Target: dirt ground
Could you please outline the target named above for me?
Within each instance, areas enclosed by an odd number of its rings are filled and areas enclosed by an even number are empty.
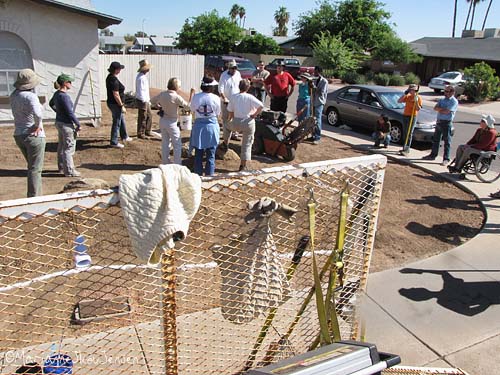
[[[410,262],[437,254],[459,245],[476,235],[485,218],[479,204],[474,197],[439,178],[412,167],[389,161],[386,173],[371,272],[405,265]],[[123,149],[108,148],[111,118],[108,109],[103,105],[103,118],[99,129],[83,126],[78,141],[75,164],[84,177],[100,178],[109,182],[111,186],[115,186],[121,173],[130,173],[157,166],[161,161],[161,143],[159,139],[141,140],[135,139]],[[0,200],[24,198],[26,190],[26,164],[12,137],[13,129],[9,127],[0,127],[0,159],[2,163],[0,170]],[[325,137],[318,146],[305,142],[299,145],[294,163],[298,163],[357,156],[362,152]],[[65,184],[72,180],[58,174],[56,161],[57,133],[52,124],[46,123],[47,142],[43,178],[43,194],[54,194],[60,192]],[[258,157],[248,165],[253,169],[284,164],[281,160]],[[221,173],[238,170],[239,160],[227,161],[217,160],[215,171]],[[126,115],[129,134],[135,138],[137,111],[131,108]],[[153,130],[158,128],[158,117],[154,114]],[[188,142],[189,133],[183,133],[183,142]],[[240,148],[235,142],[232,147],[238,153]],[[183,162],[190,165],[187,159]]]

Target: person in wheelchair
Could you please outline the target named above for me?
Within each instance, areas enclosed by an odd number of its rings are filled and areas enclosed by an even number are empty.
[[[471,139],[465,144],[459,145],[456,151],[455,162],[453,165],[448,166],[450,173],[461,173],[463,167],[469,158],[473,155],[478,155],[483,151],[496,151],[497,145],[497,132],[494,127],[495,120],[492,115],[482,115],[480,126],[476,131]]]

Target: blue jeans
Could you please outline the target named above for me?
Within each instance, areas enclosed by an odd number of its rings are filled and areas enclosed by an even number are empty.
[[[296,109],[297,113],[302,110],[305,106],[307,107],[298,117],[298,121],[300,122],[305,119],[305,118],[310,117],[310,105],[311,101],[309,96],[309,98],[298,98],[297,100]]]
[[[391,141],[391,138],[390,133],[386,133],[385,137],[381,138],[379,137],[380,133],[380,132],[377,131],[372,133],[372,138],[373,138],[375,143],[375,147],[381,146],[380,145],[380,143],[383,139],[383,142],[384,146],[388,146]]]
[[[417,120],[417,116],[413,116],[413,120],[410,116],[404,116],[403,132],[402,137],[403,135],[403,150],[405,151],[409,151],[412,143],[412,139],[416,121]],[[410,125],[410,123],[411,118],[412,119],[412,123]],[[409,135],[408,133],[409,130]]]
[[[112,122],[110,144],[113,145],[118,145],[118,133],[123,141],[128,138],[126,127],[125,118],[122,112],[122,108],[116,104],[108,104],[108,108],[109,108],[112,114]]]
[[[315,141],[319,141],[321,137],[322,125],[322,117],[324,105],[322,104],[314,107],[314,117],[316,118],[317,122],[317,126],[314,132],[313,138]]]
[[[432,147],[431,156],[437,157],[442,137],[444,140],[444,149],[443,160],[450,160],[450,152],[452,135],[451,134],[452,122],[448,121],[438,120],[436,124],[435,133],[434,131]]]
[[[17,145],[21,151],[27,162],[27,196],[30,197],[38,196],[42,195],[42,177],[41,177],[43,166],[46,141],[46,137],[37,137],[29,135],[18,135],[14,137]]]
[[[205,176],[210,176],[214,174],[215,170],[215,157],[216,147],[212,147],[208,148],[202,149],[195,148],[194,172],[202,177],[203,173],[203,158],[206,153]]]

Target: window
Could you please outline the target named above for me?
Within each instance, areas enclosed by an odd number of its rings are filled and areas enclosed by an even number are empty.
[[[340,97],[346,100],[357,101],[359,96],[360,90],[359,88],[349,88],[339,94],[339,98]]]
[[[33,68],[31,54],[27,45],[22,39],[13,33],[0,31],[0,96],[9,96],[14,89],[13,85],[16,79],[18,71],[27,68]]]

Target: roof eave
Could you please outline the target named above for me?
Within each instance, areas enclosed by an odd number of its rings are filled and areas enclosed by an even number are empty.
[[[59,1],[53,0],[29,0],[39,4],[52,6],[64,10],[93,18],[97,20],[99,29],[103,29],[112,25],[117,25],[121,23],[123,19],[98,12],[79,7],[66,4]]]

